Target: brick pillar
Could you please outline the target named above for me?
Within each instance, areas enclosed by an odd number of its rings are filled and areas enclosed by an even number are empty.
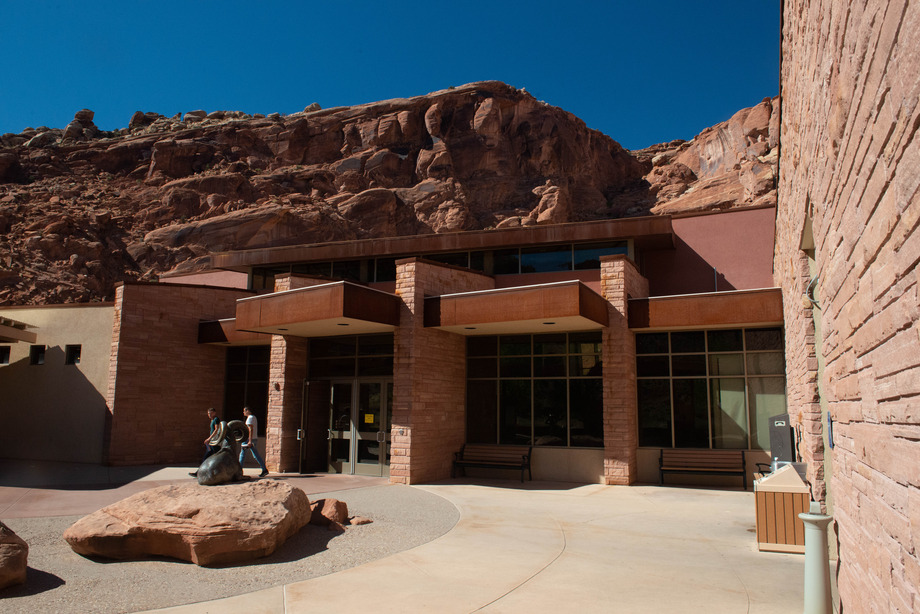
[[[299,470],[300,456],[300,443],[296,437],[297,429],[301,428],[303,400],[303,382],[306,377],[307,353],[307,338],[275,335],[272,337],[269,379],[269,393],[266,432],[266,464],[271,471],[279,472],[295,472]]]
[[[637,298],[648,296],[648,282],[640,275],[632,262],[624,254],[601,257],[601,283],[602,293],[609,303],[609,324],[603,335],[603,356],[604,440],[605,444],[604,465],[604,483],[610,485],[629,485],[636,481],[638,440],[637,429],[637,410],[635,336],[628,328],[627,303],[629,297]]]
[[[453,455],[464,443],[466,421],[465,408],[466,382],[465,337],[444,331],[424,328],[424,297],[453,292],[492,289],[495,283],[491,277],[462,268],[410,258],[397,262],[396,292],[403,301],[399,325],[394,336],[395,346],[393,420],[390,474],[390,482],[412,484],[444,479],[450,476]]]
[[[410,454],[412,439],[411,414],[413,390],[412,380],[415,362],[412,350],[416,335],[414,323],[416,311],[423,310],[423,305],[417,305],[423,298],[420,292],[416,292],[415,283],[415,258],[408,261],[400,261],[397,265],[396,293],[402,298],[403,304],[400,308],[400,325],[394,333],[394,390],[391,410],[392,426],[391,438],[390,481],[394,483],[410,484]]]

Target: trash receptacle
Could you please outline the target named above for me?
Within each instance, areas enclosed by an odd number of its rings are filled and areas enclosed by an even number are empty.
[[[754,488],[756,508],[756,533],[759,550],[790,553],[805,553],[805,526],[797,514],[809,511],[810,491],[793,465],[786,465],[754,482]]]

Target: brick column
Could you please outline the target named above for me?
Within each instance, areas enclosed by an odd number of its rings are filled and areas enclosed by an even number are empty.
[[[394,333],[394,388],[391,412],[392,425],[391,440],[390,481],[394,483],[410,484],[410,454],[412,438],[411,416],[414,368],[414,358],[412,350],[416,336],[414,322],[417,311],[421,310],[419,317],[423,317],[423,305],[415,305],[424,298],[420,293],[415,291],[415,259],[397,262],[396,293],[404,300],[400,310],[400,325]]]
[[[275,335],[272,337],[269,379],[269,392],[266,431],[266,464],[271,471],[280,472],[295,472],[299,470],[300,452],[300,443],[296,438],[297,429],[301,428],[303,400],[303,382],[306,377],[307,351],[307,338]]]
[[[266,430],[266,464],[271,471],[296,472],[300,466],[301,442],[296,439],[297,430],[302,428],[303,384],[307,374],[307,338],[288,336],[272,336],[269,381],[269,393]],[[273,291],[280,292],[327,283],[329,280],[291,274],[277,277]]]
[[[605,444],[604,465],[604,483],[610,485],[629,485],[636,481],[638,436],[637,431],[637,410],[635,336],[628,328],[627,303],[629,297],[637,298],[648,296],[648,282],[638,272],[634,264],[624,254],[601,257],[601,283],[602,293],[609,303],[609,324],[603,335],[604,440]]]
[[[424,324],[424,298],[451,292],[491,289],[495,286],[492,277],[461,268],[411,258],[397,261],[396,292],[403,300],[399,326],[394,335],[395,348],[393,417],[390,475],[391,482],[411,484],[449,478],[453,455],[465,441],[466,353],[466,337],[436,329],[425,329]]]

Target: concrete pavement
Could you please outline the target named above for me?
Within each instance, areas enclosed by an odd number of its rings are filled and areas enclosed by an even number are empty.
[[[800,555],[757,552],[754,534],[754,498],[752,492],[649,486],[617,487],[538,482],[457,480],[418,487],[451,501],[460,511],[460,522],[444,536],[414,549],[329,575],[230,598],[155,611],[186,614],[287,614],[333,608],[337,612],[463,613],[474,612],[626,612],[785,613],[802,611],[804,558]],[[188,467],[119,468],[92,467],[16,467],[0,460],[0,518],[88,513],[143,489],[188,478]],[[286,478],[311,494],[384,483],[380,478],[320,475]]]
[[[444,536],[417,548],[331,575],[222,600],[162,610],[173,614],[234,613],[300,613],[332,608],[339,612],[512,613],[524,612],[785,613],[801,611],[803,600],[803,556],[758,552],[754,540],[754,500],[751,492],[652,487],[614,487],[541,483],[493,482],[477,484],[457,482],[418,486],[453,502],[462,513],[458,525]]]

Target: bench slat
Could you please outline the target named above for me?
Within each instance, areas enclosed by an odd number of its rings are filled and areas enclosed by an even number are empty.
[[[744,489],[747,490],[747,475],[744,450],[677,449],[661,449],[659,459],[659,483],[663,484],[663,478],[666,473],[688,473],[714,475],[736,475],[742,477]]]
[[[532,447],[512,445],[468,444],[462,447],[460,451],[456,453],[453,465],[455,474],[457,467],[503,468],[520,468],[522,472],[521,478],[523,482],[525,468],[530,473],[530,458]]]

